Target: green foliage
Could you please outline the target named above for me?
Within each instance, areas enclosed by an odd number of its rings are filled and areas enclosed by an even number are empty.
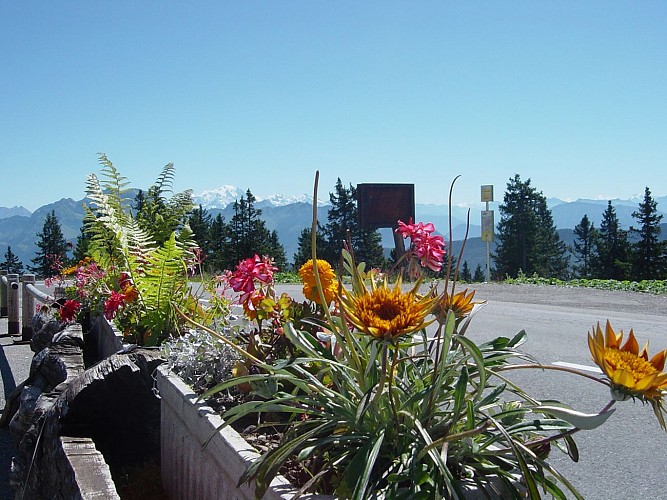
[[[494,257],[496,272],[499,276],[517,276],[520,270],[527,274],[537,273],[541,276],[565,277],[567,270],[566,246],[560,239],[554,225],[550,210],[547,208],[546,199],[543,194],[531,186],[529,179],[523,183],[518,174],[508,182],[503,203],[500,207],[501,219],[497,227],[497,245]]]
[[[660,231],[660,223],[663,216],[657,212],[657,202],[652,198],[649,188],[646,186],[644,197],[637,210],[632,214],[639,224],[638,228],[630,227],[630,233],[635,235],[639,238],[632,246],[632,264],[631,273],[633,279],[654,279],[665,276],[667,269],[667,257],[665,253],[665,243],[659,241]]]
[[[594,247],[597,237],[597,231],[594,226],[590,221],[587,215],[584,215],[578,225],[574,229],[574,233],[576,238],[573,244],[572,251],[578,261],[575,267],[575,271],[581,278],[590,278],[592,273],[592,261],[594,257]]]
[[[39,249],[35,258],[31,259],[33,266],[28,266],[28,269],[41,277],[46,278],[53,277],[57,272],[56,267],[67,262],[68,244],[64,237],[58,218],[53,209],[46,217],[41,232],[36,234],[38,238],[37,245]]]
[[[616,212],[610,200],[603,214],[603,218],[595,240],[596,253],[592,263],[593,267],[593,277],[617,280],[623,280],[628,277],[629,271],[630,246],[628,240],[627,232],[621,228]]]
[[[173,207],[185,208],[184,197],[177,196],[173,204],[165,203],[174,210],[165,212],[166,216],[160,215],[147,209],[143,211],[141,221],[133,217],[126,194],[128,182],[103,154],[101,160],[103,177],[101,181],[93,174],[87,179],[87,215],[85,221],[85,232],[90,235],[89,256],[107,271],[105,279],[111,291],[118,287],[122,274],[134,287],[139,296],[132,305],[121,309],[115,319],[122,331],[139,344],[155,345],[178,331],[180,321],[176,314],[174,305],[191,310],[197,310],[188,288],[188,265],[195,260],[193,252],[195,243],[188,228],[173,229],[164,240],[165,223],[175,224],[182,211]],[[172,178],[172,167],[168,166],[159,178],[157,184],[149,189],[149,193],[161,194]],[[155,224],[150,224],[149,213],[156,216]],[[157,204],[161,196],[154,196],[152,201]],[[160,244],[155,241],[159,239],[163,240]]]
[[[220,214],[211,221],[205,238],[208,248],[206,255],[205,266],[208,271],[215,272],[234,269],[239,261],[252,255],[267,256],[272,258],[276,266],[285,271],[289,269],[284,248],[280,242],[276,231],[269,231],[266,227],[265,221],[261,219],[262,211],[254,206],[255,198],[249,189],[244,196],[234,202],[233,207],[234,213],[228,224]],[[199,224],[198,232],[203,233],[203,224]]]
[[[667,280],[642,280],[638,281],[603,279],[587,279],[583,278],[579,279],[563,280],[555,278],[543,278],[535,275],[530,277],[524,275],[520,275],[515,278],[507,278],[504,283],[511,284],[552,285],[570,287],[583,287],[608,290],[631,291],[663,295],[667,294]]]
[[[348,189],[344,187],[340,178],[338,178],[333,192],[329,194],[331,205],[327,217],[327,223],[324,228],[323,233],[325,243],[324,247],[317,249],[321,257],[331,263],[341,262],[341,251],[344,242],[350,241],[352,250],[359,261],[364,261],[368,267],[383,267],[385,263],[381,241],[381,237],[378,231],[365,229],[359,227],[356,197],[356,188],[350,184]]]
[[[0,269],[6,270],[8,274],[21,274],[23,270],[23,264],[11,249],[11,246],[8,246],[6,251],[4,255],[4,262],[0,263]]]
[[[185,224],[188,214],[193,208],[191,189],[180,193],[173,193],[172,188],[175,172],[174,164],[168,163],[163,169],[160,175],[144,196],[142,191],[137,195],[134,218],[141,228],[149,232],[158,244],[163,244],[173,233],[180,234],[179,230]],[[167,197],[170,192],[171,196]]]

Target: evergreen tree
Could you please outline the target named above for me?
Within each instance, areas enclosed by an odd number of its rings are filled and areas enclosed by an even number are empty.
[[[639,237],[632,247],[632,262],[631,277],[636,280],[651,279],[657,279],[664,276],[665,266],[664,244],[659,241],[660,231],[660,223],[663,215],[657,212],[657,202],[652,198],[650,190],[646,186],[643,200],[639,205],[639,209],[631,214],[640,226],[636,229],[631,227],[629,231]]]
[[[308,227],[302,230],[298,238],[298,246],[297,253],[294,254],[293,258],[294,268],[297,270],[307,261],[312,258],[312,229]],[[316,238],[316,247],[318,251],[318,258],[325,258],[320,253],[321,250],[325,249],[326,245],[323,235],[323,228],[318,224],[318,228]]]
[[[268,242],[268,251],[264,254],[271,256],[276,267],[282,272],[289,272],[290,267],[286,257],[285,249],[279,240],[277,230],[272,230]]]
[[[572,251],[578,261],[574,268],[576,275],[582,278],[588,278],[592,277],[592,261],[594,254],[595,243],[597,236],[597,231],[594,226],[585,213],[579,224],[575,226],[574,231],[575,239],[573,243]]]
[[[225,269],[234,269],[240,260],[256,255],[271,257],[275,261],[280,260],[286,269],[287,265],[284,249],[278,240],[277,234],[273,234],[266,228],[266,224],[261,218],[262,211],[254,207],[256,199],[248,189],[246,195],[239,200],[235,201],[233,207],[234,213],[229,224],[229,237],[224,259]]]
[[[501,218],[497,228],[497,245],[494,259],[497,274],[501,277],[509,276],[515,277],[521,272],[528,275],[536,274],[546,277],[564,277],[567,267],[566,249],[557,232],[544,195],[531,186],[529,179],[523,183],[517,173],[508,183],[503,202],[500,206]]]
[[[604,213],[595,241],[596,252],[593,261],[593,272],[595,277],[605,279],[610,279],[623,280],[627,278],[629,267],[629,254],[630,248],[626,231],[621,228],[617,215],[611,201],[608,201],[608,205]]]
[[[211,249],[210,233],[212,222],[212,216],[200,205],[192,209],[188,216],[188,224],[193,234],[193,236],[203,254],[204,258],[208,258],[210,256],[212,248]]]
[[[173,194],[172,185],[175,173],[174,165],[170,163],[165,166],[155,183],[145,193],[140,189],[135,197],[133,208],[134,212],[134,218],[142,229],[148,232],[155,240],[158,245],[162,245],[171,235],[175,231],[180,235],[181,230],[185,224],[193,207],[191,190]],[[182,238],[187,238],[191,232],[187,230],[183,232]],[[172,193],[170,197],[166,197],[168,193]]]
[[[86,230],[85,223],[80,228],[80,233],[78,237],[74,246],[72,258],[74,262],[82,261],[85,257],[89,255],[89,247],[91,239],[89,234]]]
[[[485,280],[485,274],[480,264],[477,264],[477,265],[474,272],[472,280],[474,282],[484,282]]]
[[[472,275],[467,261],[468,260],[464,261],[461,267],[460,275],[460,279],[465,282],[469,282],[468,283],[472,282]]]
[[[0,269],[3,269],[7,271],[7,274],[21,274],[23,271],[23,263],[18,258],[12,251],[9,245],[4,255],[4,262],[0,264]]]
[[[221,214],[217,214],[217,216],[212,220],[208,235],[210,251],[205,263],[205,269],[214,272],[220,272],[226,269],[233,269],[233,267],[229,267],[225,261],[227,248],[229,248],[230,236],[230,232],[229,227]]]
[[[53,268],[54,263],[66,264],[67,258],[68,244],[63,235],[59,221],[54,210],[47,214],[41,233],[37,233],[38,240],[37,245],[39,249],[35,258],[31,259],[33,266],[28,266],[29,270],[41,277],[51,277],[57,274],[58,270]]]
[[[357,262],[365,262],[368,267],[382,267],[385,261],[381,241],[381,235],[376,230],[360,229],[358,221],[358,215],[356,199],[356,189],[351,184],[347,190],[343,185],[339,177],[335,186],[335,192],[330,194],[331,207],[327,216],[328,221],[324,229],[324,235],[326,244],[321,256],[333,265],[339,263],[344,242],[350,241]]]

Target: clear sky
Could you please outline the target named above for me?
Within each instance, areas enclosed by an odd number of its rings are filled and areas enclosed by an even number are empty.
[[[446,203],[451,179],[459,173],[454,203],[479,203],[481,184],[493,184],[498,201],[510,177],[519,174],[547,196],[565,199],[630,197],[650,188],[654,196],[667,196],[667,4],[662,1],[559,1],[555,2],[339,1],[99,1],[37,2],[0,0],[0,206],[22,205],[31,210],[64,197],[84,198],[86,176],[99,172],[98,153],[105,153],[134,187],[147,188],[169,161],[176,165],[176,191],[192,188],[195,194],[227,184],[250,189],[257,196],[311,194],[315,170],[320,170],[320,198],[327,198],[339,176],[345,185],[369,182],[414,183],[418,203]]]

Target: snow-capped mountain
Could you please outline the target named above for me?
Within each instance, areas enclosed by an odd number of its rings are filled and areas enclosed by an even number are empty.
[[[246,195],[246,190],[230,185],[225,185],[213,190],[207,190],[198,195],[193,195],[193,200],[195,205],[200,205],[206,209],[223,209]],[[253,193],[256,199],[256,203],[267,204],[275,207],[288,205],[296,203],[312,203],[312,196],[306,195],[292,196],[288,196],[280,194],[275,194],[265,197],[258,196]],[[329,203],[318,199],[318,206],[324,206]]]

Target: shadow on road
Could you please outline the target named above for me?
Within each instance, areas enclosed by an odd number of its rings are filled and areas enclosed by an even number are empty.
[[[14,453],[14,448],[8,428],[0,428],[0,500],[11,500],[14,496],[9,483],[11,465],[11,461]],[[6,345],[0,345],[0,374],[2,381],[4,396],[3,400],[6,402],[8,396],[16,387],[16,383],[12,371],[5,354]]]

